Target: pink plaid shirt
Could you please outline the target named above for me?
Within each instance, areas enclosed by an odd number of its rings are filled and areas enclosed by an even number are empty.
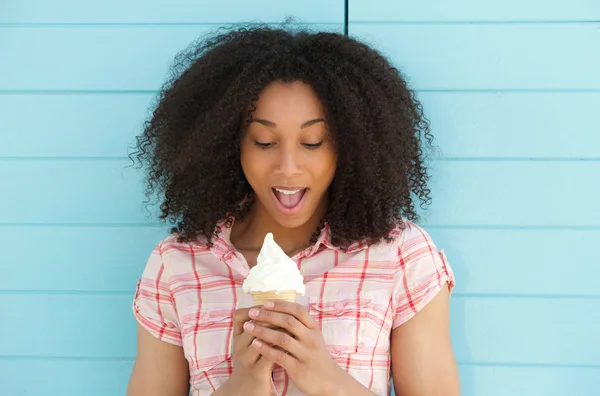
[[[392,230],[393,243],[383,242],[369,246],[356,242],[344,251],[330,243],[328,226],[324,226],[317,243],[294,256],[305,280],[307,294],[298,300],[317,321],[330,352],[337,363],[362,384],[378,395],[390,395],[390,332],[407,321],[427,304],[446,283],[451,290],[454,285],[454,276],[443,252],[437,249],[427,233],[414,223],[406,221],[406,228]],[[228,379],[232,371],[232,315],[236,309],[253,306],[252,299],[242,291],[242,284],[249,271],[248,263],[229,241],[230,228],[221,227],[221,232],[210,249],[200,241],[195,243],[178,243],[175,236],[166,237],[154,250],[138,283],[133,305],[134,316],[144,328],[159,339],[182,347],[189,364],[191,396],[210,395]],[[272,395],[302,396],[281,367],[274,366]]]

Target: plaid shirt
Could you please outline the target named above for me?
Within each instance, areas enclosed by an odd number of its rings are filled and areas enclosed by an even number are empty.
[[[356,242],[344,250],[331,244],[329,226],[325,225],[316,243],[293,257],[305,278],[306,295],[298,299],[319,324],[330,353],[338,364],[357,380],[377,395],[390,395],[390,338],[392,330],[406,322],[429,302],[446,283],[453,288],[454,276],[443,252],[437,249],[427,233],[413,222],[405,221],[404,231],[398,227],[392,231],[393,243],[383,242],[369,246]],[[232,372],[232,315],[236,309],[253,306],[252,299],[242,291],[242,284],[249,271],[248,263],[229,241],[230,228],[221,225],[221,231],[210,248],[200,241],[195,243],[178,243],[175,236],[168,236],[154,249],[138,284],[133,304],[134,316],[146,330],[159,339],[182,347],[189,364],[191,396],[210,395],[228,379]],[[289,379],[284,370],[276,365],[273,372],[272,395],[298,396],[302,394]]]

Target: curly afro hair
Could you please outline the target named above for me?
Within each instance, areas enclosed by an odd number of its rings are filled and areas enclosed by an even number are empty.
[[[384,56],[364,43],[338,33],[253,25],[219,30],[192,45],[177,56],[171,70],[172,76],[161,89],[151,117],[144,124],[143,133],[137,137],[137,151],[132,154],[142,167],[147,166],[146,198],[156,194],[160,197],[160,220],[172,223],[171,233],[177,234],[179,242],[190,242],[203,235],[210,246],[220,220],[242,219],[252,203],[252,190],[245,178],[240,162],[240,140],[252,111],[245,113],[265,86],[274,81],[301,81],[312,86],[322,103],[338,156],[336,172],[328,191],[329,208],[319,228],[328,222],[333,243],[342,247],[356,241],[389,239],[388,233],[397,226],[403,227],[402,218],[417,220],[415,200],[423,207],[430,203],[429,176],[424,161],[424,143],[431,145],[433,139],[421,105],[401,74]],[[315,241],[318,229],[310,240]]]

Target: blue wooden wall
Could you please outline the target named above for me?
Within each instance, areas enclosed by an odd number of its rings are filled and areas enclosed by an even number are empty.
[[[369,42],[391,57],[418,91],[440,150],[434,163],[434,203],[423,224],[448,255],[459,281],[452,302],[452,335],[460,367],[463,396],[590,396],[600,394],[600,253],[600,3],[596,0],[499,0],[484,2],[473,0],[349,0],[349,34]],[[89,2],[70,0],[5,0],[0,5],[0,251],[0,395],[124,395],[135,352],[135,324],[130,309],[133,290],[152,247],[167,233],[144,209],[140,173],[128,167],[127,153],[176,54],[202,34],[223,24],[245,21],[280,22],[289,14],[318,29],[344,30],[344,0],[274,1],[145,0]]]

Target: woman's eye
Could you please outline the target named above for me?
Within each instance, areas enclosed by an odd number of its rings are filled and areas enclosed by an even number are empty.
[[[322,146],[322,142],[318,142],[320,143],[308,144],[310,143],[305,143],[304,145],[306,148],[313,149],[317,148],[321,146]]]
[[[255,145],[262,148],[267,148],[271,147],[273,143],[266,143],[255,141]]]

